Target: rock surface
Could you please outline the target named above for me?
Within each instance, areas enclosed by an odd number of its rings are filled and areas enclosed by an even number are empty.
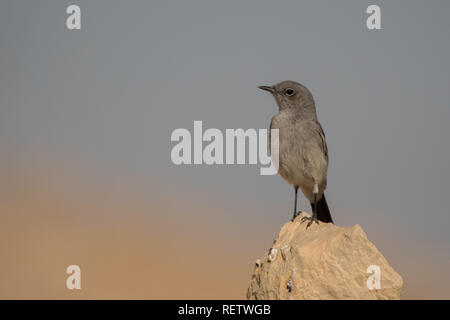
[[[282,228],[271,249],[260,259],[256,260],[254,272],[247,293],[247,299],[400,299],[403,282],[402,277],[389,265],[387,261],[374,245],[370,242],[362,229],[359,225],[346,228],[336,226],[330,223],[314,223],[306,230],[306,223],[301,223],[301,218],[307,214],[303,213],[293,221],[286,223]]]

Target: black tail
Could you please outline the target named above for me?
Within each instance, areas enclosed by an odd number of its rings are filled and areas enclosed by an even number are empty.
[[[317,215],[317,219],[320,221],[328,223],[330,222],[333,223],[331,216],[325,197],[324,193],[322,197],[317,203],[317,212],[316,210]],[[314,203],[311,203],[312,210],[314,211]]]

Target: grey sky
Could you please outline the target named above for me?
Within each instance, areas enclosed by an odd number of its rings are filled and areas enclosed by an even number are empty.
[[[256,87],[290,79],[308,86],[315,98],[319,117],[327,137],[330,159],[327,196],[336,224],[347,226],[359,223],[399,272],[418,261],[431,260],[443,267],[438,272],[442,286],[450,286],[450,219],[447,196],[450,189],[450,171],[447,167],[450,154],[450,62],[450,1],[129,1],[76,1],[82,9],[82,31],[68,31],[65,27],[65,9],[72,1],[43,1],[4,1],[0,5],[0,144],[13,159],[30,149],[69,155],[100,172],[137,176],[150,187],[176,193],[190,187],[207,197],[228,208],[237,224],[245,220],[249,228],[258,228],[259,224],[272,226],[273,232],[291,216],[293,191],[279,176],[261,177],[258,166],[175,166],[170,162],[171,132],[177,128],[193,129],[193,120],[202,120],[205,128],[267,128],[276,108],[272,98]],[[379,4],[382,11],[382,31],[368,31],[365,25],[368,4]],[[303,196],[299,207],[310,210]],[[410,275],[421,277],[433,270]]]

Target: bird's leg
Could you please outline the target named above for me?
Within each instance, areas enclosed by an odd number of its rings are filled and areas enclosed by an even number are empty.
[[[312,218],[310,222],[308,223],[307,227],[309,227],[314,220],[318,225],[317,214],[317,193],[314,193],[314,206]]]
[[[301,222],[307,221],[307,220],[309,221],[306,227],[307,228],[313,223],[311,222],[316,222],[318,225],[319,223],[317,219],[317,196],[318,192],[315,192],[318,190],[317,185],[314,188],[314,194],[313,192],[314,197],[314,201],[312,217],[303,217]]]
[[[295,195],[294,210],[293,217],[291,221],[294,221],[295,219],[298,215],[297,210],[297,198],[298,190],[298,186],[293,187],[295,188]]]

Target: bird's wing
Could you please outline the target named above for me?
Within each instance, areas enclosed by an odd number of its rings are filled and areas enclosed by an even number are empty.
[[[325,134],[319,122],[316,122],[317,126],[316,124],[315,129],[317,133],[320,138],[320,140],[319,142],[325,156],[328,162],[328,150],[325,137]]]
[[[296,135],[297,133],[297,139],[304,142],[304,144],[308,145],[312,147],[320,149],[328,161],[328,150],[327,146],[324,132],[319,122],[315,121],[303,121],[299,123],[300,130],[297,130]]]
[[[297,143],[300,143],[300,147],[297,152],[299,153],[297,157],[303,159],[303,162],[305,173],[312,176],[317,181],[326,181],[326,175],[328,164],[328,151],[324,133],[320,124],[316,121],[302,121],[299,125],[299,130],[296,131],[296,137]]]

